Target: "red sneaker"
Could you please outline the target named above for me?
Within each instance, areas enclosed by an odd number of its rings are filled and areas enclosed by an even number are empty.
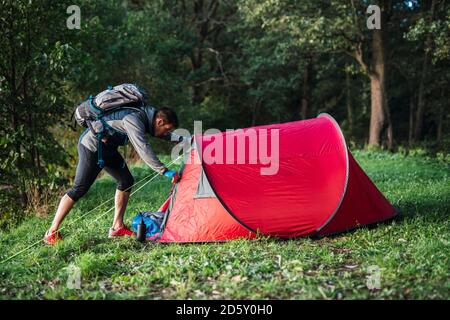
[[[121,236],[131,236],[135,235],[134,232],[124,225],[124,226],[117,230],[115,230],[111,228],[109,230],[109,238],[111,238]]]
[[[49,230],[45,233],[43,240],[46,244],[50,245],[54,245],[58,242],[63,240],[62,239],[60,232],[56,231],[54,231],[50,233]]]

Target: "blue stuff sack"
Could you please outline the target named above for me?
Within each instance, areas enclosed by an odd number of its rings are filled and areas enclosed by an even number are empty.
[[[161,231],[161,226],[163,222],[165,213],[163,212],[139,212],[132,220],[132,230],[137,233],[138,226],[141,222],[142,218],[146,227],[146,237],[150,237]]]

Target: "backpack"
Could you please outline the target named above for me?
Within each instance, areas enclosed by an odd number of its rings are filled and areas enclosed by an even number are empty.
[[[114,87],[109,86],[108,89],[103,91],[95,96],[96,97],[91,96],[76,107],[74,114],[75,119],[78,124],[86,128],[89,127],[89,121],[99,120],[104,116],[120,109],[128,108],[129,109],[134,109],[141,112],[140,108],[145,106],[147,102],[147,98],[145,93],[143,90],[132,84],[122,84]]]
[[[101,92],[95,96],[91,96],[86,100],[77,106],[72,116],[79,125],[89,129],[97,139],[98,147],[98,164],[100,168],[104,168],[104,161],[102,155],[102,144],[101,140],[105,137],[105,130],[97,131],[92,127],[92,122],[99,121],[102,123],[102,128],[110,128],[103,119],[105,116],[117,111],[125,109],[135,110],[137,112],[141,112],[145,117],[145,113],[143,109],[147,103],[147,96],[145,92],[134,84],[122,84],[114,87],[109,86],[108,89]],[[147,125],[146,121],[146,130],[148,130]]]
[[[164,212],[139,212],[132,220],[131,226],[133,231],[137,234],[138,230],[138,226],[142,219],[146,227],[146,239],[153,236],[160,232],[163,227],[164,220],[165,214]]]

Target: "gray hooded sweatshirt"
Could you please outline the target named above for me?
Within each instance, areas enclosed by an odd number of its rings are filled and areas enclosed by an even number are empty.
[[[108,143],[119,146],[127,144],[129,140],[140,157],[147,165],[155,171],[161,174],[166,170],[165,166],[158,158],[150,145],[146,136],[147,133],[154,137],[153,119],[157,110],[149,106],[144,108],[145,117],[142,112],[138,112],[128,109],[124,109],[103,117],[103,122],[99,120],[91,123],[93,128],[97,133],[105,129],[108,134]],[[97,152],[98,141],[94,134],[88,128],[81,136],[79,142],[88,149],[93,152]],[[183,137],[170,132],[169,134],[160,138],[168,141],[181,142]]]

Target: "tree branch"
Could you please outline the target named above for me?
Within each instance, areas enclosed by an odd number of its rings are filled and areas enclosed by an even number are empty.
[[[358,43],[358,44],[354,52],[353,51],[353,56],[360,65],[364,72],[369,76],[373,76],[374,74],[374,73],[370,68],[370,66],[366,63],[364,59],[362,47],[362,43]]]
[[[201,82],[200,82],[193,84],[193,86],[198,87],[204,84],[209,82],[213,82],[222,81],[226,79],[225,77],[212,77],[208,79]]]
[[[222,78],[226,81],[228,81],[228,79],[226,75],[223,67],[222,62],[220,58],[220,52],[211,48],[206,48],[206,50],[215,54],[216,60],[219,67],[221,73],[223,77]]]

